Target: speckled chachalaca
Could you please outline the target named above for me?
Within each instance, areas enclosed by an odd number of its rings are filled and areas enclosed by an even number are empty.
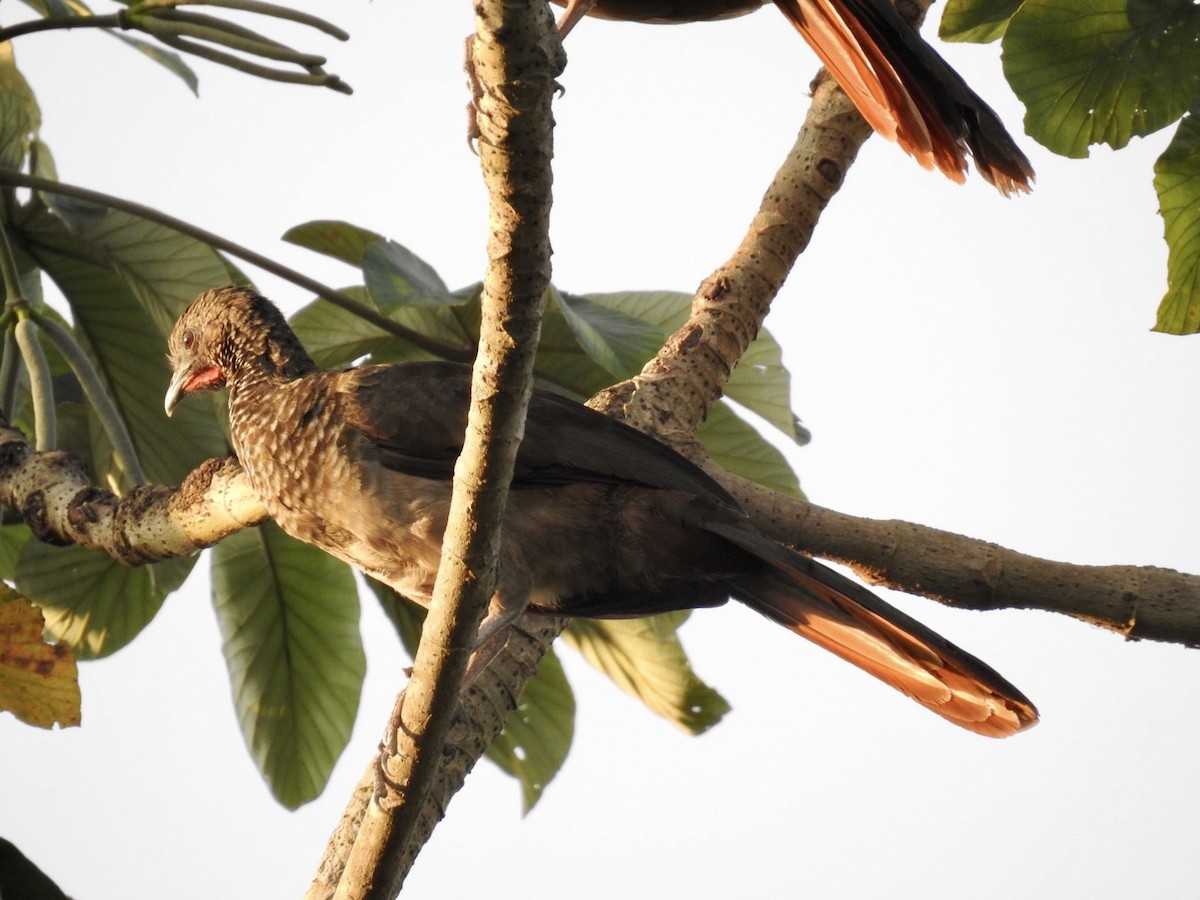
[[[522,611],[593,617],[638,617],[678,609],[717,606],[732,597],[884,681],[957,725],[991,737],[1009,735],[1037,721],[1033,705],[996,672],[850,579],[763,536],[725,490],[689,461],[642,433],[566,398],[534,391],[503,522],[497,585],[481,633],[477,657],[502,644],[506,627]],[[225,287],[204,292],[183,312],[169,340],[172,377],[165,402],[168,414],[188,393],[227,388],[232,444],[252,486],[282,530],[357,567],[417,602],[430,602],[451,495],[453,466],[462,446],[470,394],[470,368],[444,361],[365,366],[329,372],[319,370],[274,305],[248,288]]]

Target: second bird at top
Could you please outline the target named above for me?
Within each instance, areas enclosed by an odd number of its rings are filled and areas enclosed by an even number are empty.
[[[871,126],[883,136],[896,142],[925,168],[936,168],[958,183],[964,182],[969,154],[981,175],[1004,194],[1029,191],[1035,174],[1030,163],[1008,133],[999,117],[902,17],[889,0],[773,0],[776,5],[810,45]],[[559,22],[559,34],[564,37],[584,15],[655,24],[673,24],[723,19],[750,13],[772,0],[552,0],[567,9]]]

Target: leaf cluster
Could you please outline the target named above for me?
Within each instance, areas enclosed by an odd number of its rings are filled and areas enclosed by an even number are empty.
[[[984,42],[1001,39],[1005,77],[1026,107],[1026,132],[1057,154],[1073,158],[1087,156],[1091,145],[1102,143],[1119,150],[1133,139],[1175,125],[1174,137],[1155,165],[1154,186],[1158,196],[1168,247],[1168,289],[1159,306],[1155,330],[1176,334],[1200,333],[1200,24],[1200,6],[1189,0],[948,0],[939,33],[948,40]]]

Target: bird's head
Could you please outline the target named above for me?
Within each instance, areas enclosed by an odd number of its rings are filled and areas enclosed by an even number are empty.
[[[177,321],[168,342],[168,358],[173,373],[164,403],[168,417],[185,395],[224,388],[254,375],[288,378],[298,377],[316,368],[277,308],[251,288],[229,285],[204,291],[192,301]]]

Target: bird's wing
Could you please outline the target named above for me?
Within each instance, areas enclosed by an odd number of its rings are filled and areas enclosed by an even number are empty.
[[[651,437],[578,403],[546,391],[536,390],[531,399],[524,437],[517,456],[513,487],[579,483],[626,483],[691,493],[729,505],[736,505],[726,492],[699,468]],[[426,478],[450,479],[463,442],[470,394],[470,368],[456,363],[422,362],[363,367],[346,372],[343,389],[348,395],[347,424],[367,436],[373,444],[381,464],[395,471]]]
[[[453,363],[406,363],[390,365],[362,366],[342,373],[339,391],[345,411],[345,427],[366,437],[381,465],[396,472],[430,479],[451,480],[453,467],[462,446],[469,403],[469,368]]]

